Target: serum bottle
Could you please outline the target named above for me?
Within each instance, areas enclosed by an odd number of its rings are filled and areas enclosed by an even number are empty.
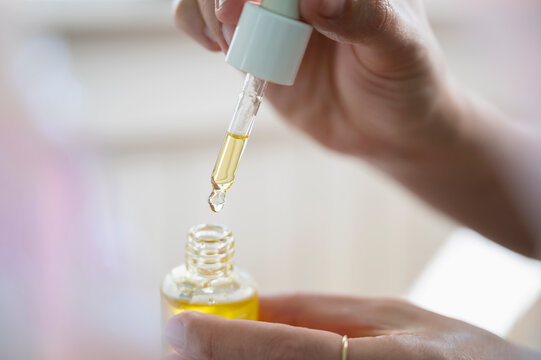
[[[196,311],[220,316],[230,319],[258,320],[258,295],[256,286],[251,277],[240,269],[234,266],[233,260],[234,250],[234,241],[233,234],[223,226],[203,224],[193,227],[189,232],[186,247],[186,263],[171,270],[165,277],[161,286],[162,314],[163,326],[173,316],[187,310]]]

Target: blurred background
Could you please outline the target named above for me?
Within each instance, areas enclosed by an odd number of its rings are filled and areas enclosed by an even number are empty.
[[[525,346],[541,348],[541,271],[539,263],[512,253],[449,221],[361,162],[327,152],[284,124],[264,102],[223,215],[210,214],[206,201],[210,188],[209,179],[242,83],[241,75],[224,63],[223,55],[206,52],[173,27],[169,0],[38,0],[0,2],[0,357],[4,359],[151,359],[160,348],[159,285],[167,270],[183,262],[186,233],[191,226],[206,222],[227,224],[237,238],[236,263],[255,276],[263,293],[306,291],[404,297],[430,309],[474,323]],[[541,86],[540,2],[536,0],[431,0],[425,5],[456,79],[517,119],[539,119]]]

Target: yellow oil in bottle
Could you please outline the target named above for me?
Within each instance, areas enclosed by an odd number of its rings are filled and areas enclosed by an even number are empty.
[[[225,194],[232,186],[238,169],[239,163],[248,139],[248,136],[236,135],[228,132],[228,133],[220,154],[218,158],[211,178],[211,182],[213,189],[208,201],[212,211],[215,212],[220,212],[223,208],[225,201]]]
[[[258,290],[251,276],[234,265],[233,258],[235,250],[235,242],[232,232],[223,226],[217,225],[202,224],[194,227],[189,231],[186,246],[186,262],[172,269],[165,276],[161,286],[161,302],[163,327],[174,316],[184,311],[194,311],[221,316],[228,319],[251,320],[258,320]],[[163,354],[169,354],[172,350],[164,337],[163,342]]]
[[[254,320],[258,320],[258,296],[254,295],[253,297],[236,302],[211,304],[195,304],[185,301],[174,299],[162,294],[163,309],[166,314],[167,319],[184,311],[196,311],[219,316],[230,319]]]

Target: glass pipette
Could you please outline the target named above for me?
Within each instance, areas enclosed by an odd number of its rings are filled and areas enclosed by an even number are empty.
[[[220,212],[224,207],[226,191],[230,189],[233,184],[243,152],[245,148],[266,88],[267,82],[250,74],[247,74],[233,117],[230,123],[225,141],[215,166],[211,179],[211,183],[213,189],[208,201],[213,212]]]
[[[226,62],[247,74],[242,91],[229,127],[223,147],[218,158],[211,178],[212,192],[208,200],[211,209],[215,212],[221,211],[224,206],[226,193],[233,185],[240,161],[248,139],[268,81],[274,83],[282,85],[293,85],[297,73],[310,38],[312,27],[299,20],[298,0],[262,0],[260,6],[252,2],[246,2],[244,7],[226,57]]]

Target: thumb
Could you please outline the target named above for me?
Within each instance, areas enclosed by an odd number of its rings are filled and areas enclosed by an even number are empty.
[[[300,0],[300,12],[304,20],[310,23],[320,32],[332,39],[340,42],[354,44],[373,44],[382,47],[399,44],[409,39],[414,39],[415,33],[428,25],[424,12],[422,1],[416,0],[401,0],[397,1],[389,0]]]
[[[358,61],[367,66],[375,73],[386,73],[390,71],[400,70],[405,64],[417,66],[424,63],[419,60],[426,60],[428,40],[433,39],[428,21],[421,0],[300,0],[300,10],[302,18],[325,36],[340,43],[351,44]]]

